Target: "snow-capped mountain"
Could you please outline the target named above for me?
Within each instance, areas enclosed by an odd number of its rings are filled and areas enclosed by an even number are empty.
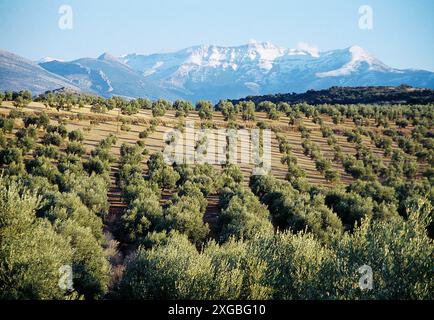
[[[179,98],[192,100],[207,99],[215,101],[228,98],[234,99],[252,95],[294,92],[302,92],[312,89],[323,89],[335,86],[396,86],[405,84],[417,87],[434,88],[434,73],[421,70],[399,70],[384,64],[358,45],[344,49],[321,52],[316,48],[305,44],[299,44],[296,49],[282,48],[271,43],[252,41],[245,45],[229,47],[210,45],[195,46],[175,52],[146,55],[130,54],[116,57],[106,53],[97,58],[84,58],[65,63],[56,59],[47,59],[38,65],[65,82],[78,87],[82,90],[96,93],[103,96],[119,96],[175,99]],[[5,73],[0,73],[0,84],[14,79],[2,79]],[[17,85],[27,88],[25,82],[15,81]],[[0,69],[8,63],[3,59],[0,63]],[[16,66],[15,71],[19,74],[20,68]]]
[[[146,55],[129,54],[118,59],[147,78],[169,91],[193,100],[204,98],[215,100],[223,98],[235,98],[251,95],[284,92],[301,92],[311,89],[321,89],[337,85],[357,86],[376,85],[399,85],[404,83],[418,87],[434,88],[434,74],[426,71],[408,70],[400,70],[389,67],[359,46],[353,46],[347,49],[324,52],[320,52],[316,49],[307,45],[300,45],[298,49],[285,49],[269,43],[250,42],[249,44],[235,47],[225,47],[210,45],[192,47],[173,53]]]

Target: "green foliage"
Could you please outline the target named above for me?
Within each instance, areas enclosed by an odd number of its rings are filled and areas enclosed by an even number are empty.
[[[47,132],[42,139],[42,143],[46,145],[62,146],[63,138],[59,133],[55,132]]]
[[[159,197],[152,189],[145,185],[143,180],[143,187],[139,189],[141,191],[136,193],[136,197],[130,196],[130,201],[127,209],[121,217],[120,236],[129,242],[139,242],[146,237],[147,233],[161,228],[163,221],[163,211],[159,202]]]
[[[80,158],[76,155],[70,154],[60,158],[58,165],[59,172],[64,173],[69,170],[69,171],[77,174],[83,170],[83,165]]]
[[[330,169],[326,169],[324,173],[325,179],[330,182],[336,184],[340,182],[340,173],[336,170]]]
[[[12,147],[7,147],[7,148],[0,150],[0,163],[3,164],[9,165],[13,163],[22,163],[23,159],[22,151],[18,148]]]
[[[114,161],[115,159],[112,154],[111,151],[112,146],[116,144],[117,142],[117,137],[111,134],[108,137],[100,141],[97,146],[91,153],[92,157],[97,157],[101,160],[108,164]]]
[[[216,109],[216,110],[221,112],[226,122],[227,121],[236,120],[236,116],[237,116],[239,110],[232,104],[232,102],[226,100],[222,100],[217,104]]]
[[[37,127],[38,128],[42,128],[40,127],[46,128],[48,127],[50,120],[48,116],[45,112],[43,112],[38,115],[40,116],[27,116],[23,118],[23,122],[26,128],[32,125]]]
[[[91,112],[96,113],[102,114],[107,112],[108,110],[106,105],[96,102],[97,103],[93,103],[90,109]]]
[[[59,286],[61,278],[61,267],[71,266],[73,274],[73,288],[79,295],[83,295],[87,298],[100,298],[106,293],[109,279],[109,266],[101,245],[103,239],[101,219],[86,207],[75,193],[61,193],[47,186],[48,180],[30,178],[17,182],[0,178],[0,206],[1,210],[0,227],[1,242],[0,261],[1,297],[11,299],[59,299],[70,298],[70,292],[63,289]],[[23,182],[31,186],[32,191],[23,186]]]
[[[184,237],[179,235],[172,237],[168,245],[149,250],[139,249],[136,258],[129,262],[120,286],[120,294],[122,298],[133,299],[159,299],[204,298],[203,294],[207,284],[206,279],[211,280],[212,275],[208,272],[211,266],[205,267],[203,263],[206,263],[197,252],[194,246]]]
[[[269,220],[269,213],[265,205],[261,204],[257,198],[248,190],[241,189],[233,190],[226,188],[220,194],[220,206],[221,210],[215,232],[218,240],[224,242],[233,237],[237,239],[253,239],[257,234],[270,233],[274,231],[271,223]]]
[[[0,118],[0,127],[4,133],[11,133],[14,127],[14,123],[15,123],[13,118]]]
[[[307,230],[313,233],[315,236],[324,241],[328,241],[332,236],[341,232],[342,228],[342,224],[338,217],[330,209],[326,207],[322,196],[310,195],[304,192],[301,192],[295,189],[287,182],[282,182],[270,176],[252,176],[250,180],[250,186],[253,192],[259,199],[263,203],[267,206],[270,212],[273,224],[280,229],[290,229],[296,232]]]
[[[61,299],[66,297],[66,293],[59,288],[59,267],[68,264],[71,258],[72,252],[66,240],[56,233],[48,222],[41,219],[36,219],[35,210],[39,207],[40,199],[23,188],[18,183],[7,181],[2,177],[0,183],[0,299]]]
[[[168,202],[164,213],[165,217],[165,228],[168,230],[176,230],[187,236],[191,241],[197,245],[202,244],[209,232],[209,226],[203,222],[203,217],[206,207],[201,206],[201,202],[197,199],[203,196],[198,188],[194,191],[197,191],[188,194],[176,195]]]
[[[68,138],[70,141],[74,141],[81,142],[84,140],[84,136],[82,131],[80,130],[73,130],[68,133]]]
[[[65,151],[68,154],[74,154],[80,156],[82,156],[86,154],[86,150],[84,146],[79,142],[70,142],[67,147]]]
[[[55,125],[48,125],[46,129],[47,133],[55,133],[59,134],[62,138],[66,138],[68,134],[66,127],[63,125],[53,126]]]
[[[152,105],[152,115],[155,117],[159,117],[164,116],[167,110],[171,108],[171,103],[163,99],[159,99],[159,100],[153,102]]]
[[[2,239],[0,243],[0,299],[63,299],[68,295],[59,288],[59,270],[62,266],[70,264],[72,252],[66,240],[55,232],[49,223],[39,220],[22,230],[16,230],[9,228],[1,229]]]
[[[243,179],[244,179],[243,174],[239,166],[232,164],[230,164],[225,167],[223,172],[224,174],[224,176],[228,177],[233,180],[234,183],[238,184],[242,183]]]
[[[97,156],[96,157],[92,157],[87,161],[83,164],[84,169],[90,174],[95,173],[95,174],[99,175],[103,174],[109,170],[109,164],[105,161],[104,161]]]
[[[242,114],[242,119],[245,121],[255,121],[256,119],[255,111],[256,107],[254,103],[250,101],[243,101],[242,103],[241,101],[237,107],[241,112]]]
[[[55,181],[58,174],[59,173],[57,168],[51,161],[51,160],[43,156],[42,156],[31,159],[26,164],[26,166],[27,172],[33,175],[45,177],[52,182],[54,182]]]
[[[141,108],[141,107],[140,103],[136,100],[135,101],[134,99],[127,102],[123,102],[121,106],[121,110],[122,114],[129,115],[133,115],[138,113]]]
[[[0,180],[0,299],[106,299],[110,282],[116,286],[116,297],[126,298],[203,299],[433,299],[433,267],[432,260],[434,228],[432,204],[434,200],[432,163],[434,158],[432,126],[432,106],[330,105],[289,104],[271,99],[257,104],[257,110],[265,111],[270,119],[277,120],[281,112],[289,117],[292,129],[300,128],[304,153],[313,159],[317,169],[333,184],[332,189],[307,183],[284,130],[273,123],[283,163],[287,166],[287,181],[281,181],[271,176],[255,176],[250,179],[250,190],[243,187],[243,173],[237,165],[224,165],[221,172],[210,165],[167,165],[161,153],[150,155],[145,172],[142,164],[147,151],[143,141],[122,145],[117,180],[126,209],[119,213],[120,219],[102,221],[109,209],[108,194],[110,167],[116,159],[111,152],[117,138],[111,135],[97,144],[90,157],[84,158],[83,133],[77,129],[68,133],[61,118],[56,119],[62,125],[50,125],[48,114],[31,115],[15,110],[6,117],[0,117],[0,162],[2,166]],[[192,109],[190,102],[160,100],[153,103],[145,99],[103,98],[54,93],[37,97],[48,107],[66,110],[81,104],[95,105],[107,111],[118,107],[125,114],[135,114],[141,109],[152,109],[154,116],[161,116],[172,107],[181,118],[179,128],[184,127],[184,118]],[[314,140],[314,129],[303,125],[302,114],[321,127],[322,135],[334,153],[334,161],[339,162],[356,180],[346,188],[339,185],[339,175]],[[227,121],[227,128],[238,128],[237,113],[246,121],[255,120],[255,103],[222,101],[217,106]],[[107,241],[103,228],[107,227],[130,255],[123,265],[116,266],[111,276],[108,256],[115,257],[116,241]],[[356,271],[363,265],[370,265],[374,274],[374,290],[361,291],[358,285],[360,274]],[[62,290],[58,285],[61,266],[71,266],[74,274],[73,292]],[[212,104],[200,100],[197,109],[205,127],[212,127]],[[358,126],[350,131],[327,127],[324,113],[336,123],[353,122]],[[345,154],[338,137],[343,134],[355,145],[356,156]],[[31,92],[7,93],[16,106],[32,99]],[[205,214],[214,195],[219,195],[219,211],[217,216]],[[148,127],[139,137],[144,139],[163,123],[153,118]],[[403,127],[411,126],[411,130],[389,129],[389,121]],[[372,145],[383,150],[388,159],[383,162]],[[172,190],[169,200],[162,199],[162,190]],[[257,123],[264,130],[271,121]],[[125,266],[125,271],[118,287],[116,282]],[[368,122],[378,125],[372,131]]]
[[[109,263],[102,248],[87,226],[82,226],[73,221],[69,220],[56,226],[59,232],[64,238],[68,240],[73,249],[72,262],[72,271],[75,276],[74,285],[74,289],[83,295],[87,299],[95,299],[102,298],[108,290],[108,285],[110,277],[110,268]]]
[[[199,117],[203,120],[212,120],[213,114],[213,106],[210,101],[201,100],[199,101],[198,101],[196,105],[196,109],[198,112]]]
[[[133,299],[317,299],[432,299],[432,280],[433,273],[431,253],[434,245],[425,233],[426,211],[415,208],[409,221],[374,222],[366,221],[351,234],[347,233],[334,239],[326,246],[307,233],[294,234],[290,232],[260,235],[249,241],[230,241],[220,246],[210,241],[200,253],[188,240],[186,236],[173,233],[166,237],[161,238],[151,250],[139,249],[136,256],[128,262],[118,293],[122,298]],[[357,270],[364,265],[371,266],[373,273],[373,290],[361,290],[359,286],[360,275]]]
[[[81,227],[89,229],[89,230],[95,239],[102,243],[103,239],[102,228],[103,226],[101,218],[99,217],[83,203],[80,197],[74,192],[52,192],[50,193],[45,190],[40,189],[37,193],[43,193],[44,196],[42,209],[38,210],[40,216],[48,219],[53,223],[61,223],[71,221]]]
[[[85,205],[93,212],[99,216],[104,216],[108,211],[109,206],[107,192],[107,182],[103,176],[93,174],[89,176],[87,174],[71,172],[67,172],[59,177],[58,185],[61,192],[73,192],[77,194]]]
[[[120,238],[127,242],[134,243],[142,243],[146,241],[148,233],[162,228],[163,224],[163,211],[159,202],[161,196],[160,191],[155,183],[149,181],[145,181],[142,174],[141,162],[143,157],[138,146],[123,144],[121,147],[121,164],[119,173],[117,179],[122,192],[123,199],[128,205],[121,218],[120,224],[117,232]],[[149,161],[159,168],[157,163],[160,159],[155,156],[151,156],[155,161]]]
[[[188,101],[176,100],[173,104],[172,108],[176,111],[175,115],[177,116],[175,117],[185,117],[189,115],[189,114],[193,109],[193,105]]]
[[[203,253],[199,253],[186,237],[177,233],[172,233],[168,239],[164,241],[157,247],[150,250],[139,249],[136,258],[129,262],[120,286],[119,294],[121,298],[134,299],[249,299],[264,299],[270,297],[270,288],[257,284],[266,278],[264,263],[249,258],[243,244],[231,242],[222,247],[210,243]],[[159,284],[158,288],[155,283]]]
[[[343,191],[339,190],[330,190],[330,192],[326,195],[325,200],[325,204],[333,209],[342,221],[344,225],[351,229],[356,225],[354,224],[360,224],[361,220],[363,219],[372,217],[373,211],[373,204],[371,198],[364,198],[360,195],[353,192],[347,193]]]
[[[17,108],[21,108],[21,109],[28,106],[32,100],[32,96],[31,92],[27,91],[22,91],[14,98],[13,105]]]
[[[148,161],[149,177],[150,181],[154,182],[159,185],[160,188],[165,189],[172,189],[176,186],[176,182],[178,181],[180,177],[178,173],[170,166],[165,164],[162,153],[157,153],[151,155]]]

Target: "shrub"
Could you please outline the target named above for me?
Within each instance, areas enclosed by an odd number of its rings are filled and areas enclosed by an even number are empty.
[[[14,119],[10,118],[0,118],[0,127],[2,130],[2,131],[6,133],[6,132],[11,133],[14,127]]]
[[[327,169],[325,171],[325,178],[328,182],[329,181],[333,183],[336,183],[340,181],[340,175],[338,171],[337,170]]]
[[[161,99],[160,99],[152,103],[152,113],[154,117],[160,117],[165,115],[167,109],[170,109],[171,105],[168,101]]]
[[[218,240],[224,242],[233,237],[237,239],[253,239],[257,234],[270,233],[274,231],[271,223],[269,220],[269,213],[266,207],[260,203],[258,199],[249,191],[241,189],[241,190],[234,191],[230,189],[224,189],[220,194],[220,205],[221,211],[215,233]]]
[[[87,161],[83,164],[84,169],[90,174],[94,173],[98,175],[101,175],[105,173],[109,170],[109,164],[105,161],[101,160],[97,155],[96,157],[92,157]]]
[[[20,163],[23,161],[23,157],[22,152],[20,149],[13,147],[8,147],[8,148],[0,150],[0,163],[3,164],[9,165],[12,163]]]
[[[59,157],[59,150],[56,146],[50,145],[46,146],[44,146],[38,147],[35,151],[34,155],[37,157],[44,157],[57,160]]]
[[[140,193],[136,193],[136,195],[129,198],[130,200],[128,208],[121,217],[120,236],[129,242],[140,242],[146,237],[147,233],[161,228],[163,220],[163,211],[159,202],[159,198],[151,188],[143,187],[145,188],[140,188]]]
[[[176,100],[173,104],[172,108],[176,111],[175,116],[178,117],[185,117],[189,115],[189,114],[193,109],[193,108],[192,104],[188,101]]]
[[[70,142],[67,147],[66,149],[66,153],[69,154],[74,154],[78,156],[82,156],[86,154],[86,150],[84,146],[79,142]]]
[[[53,164],[51,162],[47,157],[41,156],[42,157],[37,157],[28,161],[26,164],[26,168],[28,172],[28,173],[39,176],[45,177],[52,182],[54,182],[58,173],[59,173],[57,167]]]
[[[325,196],[325,201],[326,205],[330,207],[340,218],[344,224],[347,228],[352,229],[355,225],[360,223],[362,219],[372,217],[373,209],[373,204],[371,198],[362,198],[359,194],[355,193],[348,193],[338,190],[332,190]]]
[[[250,101],[244,101],[240,102],[237,108],[238,109],[241,111],[242,115],[242,119],[245,121],[254,121],[256,120],[255,109],[256,108],[254,102]]]
[[[250,182],[250,187],[262,203],[266,204],[270,212],[273,224],[280,229],[285,229],[290,228],[295,232],[308,230],[321,240],[328,241],[332,235],[340,232],[342,228],[341,222],[337,216],[325,206],[323,197],[317,196],[312,197],[308,194],[294,189],[288,182],[282,182],[270,176],[252,176]]]
[[[110,266],[103,249],[90,231],[89,227],[79,225],[71,220],[69,220],[58,225],[58,231],[62,236],[68,240],[73,249],[72,260],[72,270],[75,276],[74,283],[74,289],[84,296],[87,299],[93,299],[102,298],[108,290],[108,285],[110,277]]]
[[[59,133],[55,132],[47,132],[42,139],[42,143],[46,145],[52,145],[59,146],[62,144],[63,140],[62,136]]]
[[[64,192],[73,192],[77,194],[85,205],[94,213],[99,216],[103,216],[107,213],[109,208],[107,192],[107,182],[104,177],[93,174],[89,176],[87,174],[71,172],[67,172],[59,178],[58,184],[59,186],[59,191]]]
[[[0,178],[0,232],[1,236],[0,247],[0,278],[4,280],[0,281],[0,299],[64,299],[68,294],[59,287],[59,269],[64,265],[69,264],[72,254],[71,250],[66,240],[55,232],[49,223],[41,219],[36,218],[35,212],[39,205],[40,199],[15,182],[8,181],[7,185],[4,178]]]
[[[164,212],[165,218],[165,228],[168,230],[176,230],[186,235],[194,244],[199,245],[203,243],[209,232],[208,225],[203,222],[203,217],[204,211],[200,204],[193,195],[183,195],[181,196],[175,195],[168,203]]]
[[[84,136],[82,131],[80,130],[74,130],[68,133],[68,138],[70,141],[74,141],[81,142],[84,140]]]
[[[211,103],[212,102],[201,100],[199,101],[198,101],[196,105],[196,109],[198,112],[199,117],[203,120],[212,120],[213,114],[213,107]]]
[[[221,112],[225,120],[225,121],[236,120],[236,116],[238,112],[237,108],[232,104],[232,102],[226,100],[222,100],[217,104],[216,109],[216,110]]]

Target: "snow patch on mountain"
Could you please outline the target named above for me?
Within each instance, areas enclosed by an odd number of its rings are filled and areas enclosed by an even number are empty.
[[[364,50],[364,49],[358,46],[351,46],[348,50],[351,54],[351,60],[340,68],[335,70],[324,72],[317,73],[316,76],[320,78],[327,77],[335,77],[346,76],[356,72],[365,65],[368,66],[368,70],[373,71],[388,72],[392,72],[395,70],[389,67]]]
[[[297,46],[297,49],[289,51],[293,54],[300,54],[307,53],[316,58],[320,57],[320,52],[318,47],[304,42],[299,42]]]
[[[114,89],[112,86],[111,82],[108,76],[101,70],[99,70],[99,74],[101,78],[105,81],[108,87],[107,92],[111,93]]]
[[[146,77],[151,75],[154,74],[163,64],[164,66],[164,62],[163,61],[159,61],[157,62],[156,62],[154,66],[151,66],[153,67],[149,69],[144,71],[142,75]]]
[[[55,61],[63,62],[63,60],[55,58],[49,57],[46,57],[42,58],[34,62],[37,64],[45,63]]]

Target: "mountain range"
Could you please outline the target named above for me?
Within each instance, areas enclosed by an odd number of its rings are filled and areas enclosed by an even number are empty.
[[[300,49],[288,49],[279,47],[271,43],[252,41],[245,45],[230,47],[210,45],[195,46],[175,52],[146,55],[136,54],[129,54],[118,57],[105,53],[97,58],[83,58],[72,61],[63,61],[51,58],[46,58],[33,62],[8,52],[0,50],[0,90],[15,90],[30,89],[34,94],[62,87],[70,87],[76,90],[95,93],[102,96],[147,97],[151,99],[164,98],[171,100],[180,98],[195,101],[201,99],[216,101],[220,99],[236,99],[251,95],[260,95],[291,92],[302,92],[312,89],[318,90],[336,86],[397,86],[403,84],[415,87],[434,88],[434,73],[422,70],[392,68],[379,60],[359,46],[323,52],[307,47]]]

